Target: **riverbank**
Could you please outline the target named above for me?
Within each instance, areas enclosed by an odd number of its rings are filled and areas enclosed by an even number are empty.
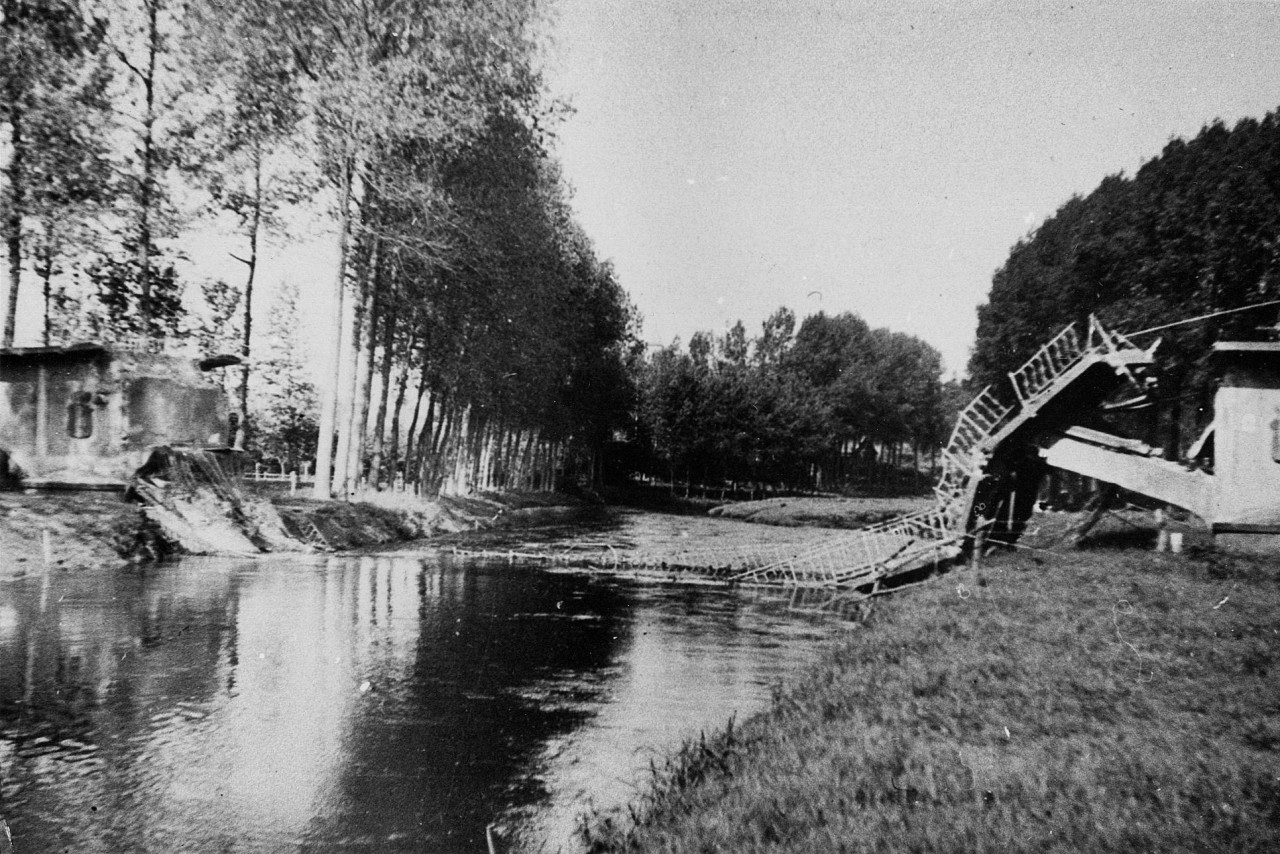
[[[581,498],[557,493],[492,493],[421,501],[412,497],[383,494],[368,502],[321,501],[265,489],[257,495],[271,501],[287,532],[303,548],[342,552],[433,538],[461,542],[465,535],[488,529],[527,529],[578,520],[583,508],[599,506]],[[65,570],[146,563],[183,553],[181,548],[134,504],[115,492],[0,492],[0,556],[0,578],[42,569],[47,558],[51,566]],[[672,561],[689,549],[717,549],[731,543],[785,547],[809,544],[824,537],[820,529],[856,528],[922,508],[925,498],[780,498],[692,509],[655,516],[660,531],[642,531],[645,543],[667,543],[666,548],[649,547],[655,562]],[[498,534],[504,549],[524,541],[519,535]],[[769,531],[778,527],[795,529],[792,534]]]
[[[1280,579],[1265,560],[1207,554],[1169,555],[1131,547],[1059,552],[1048,539],[1046,547],[994,554],[979,569],[963,568],[909,593],[889,598],[819,666],[779,692],[769,712],[701,741],[690,742],[655,773],[649,793],[631,807],[631,817],[596,818],[590,825],[594,851],[1063,851],[1259,851],[1280,849],[1280,628]]]
[[[180,553],[167,536],[141,512],[140,506],[113,492],[0,492],[0,580],[42,570],[46,564],[61,571],[98,567],[123,567],[151,562]],[[443,498],[427,501],[403,498],[373,502],[319,501],[302,497],[270,496],[288,532],[301,543],[318,550],[347,551],[491,527],[536,525],[588,505],[584,501],[567,495],[539,493],[490,494]]]
[[[154,548],[152,541],[157,532],[141,516],[137,506],[123,501],[119,494],[106,492],[54,492],[35,494],[0,492],[0,568],[0,579],[43,570],[47,559],[52,568],[72,570],[88,567],[125,565],[130,559],[144,559]]]
[[[558,493],[516,493],[476,493],[468,496],[441,496],[428,501],[406,496],[382,495],[365,502],[322,501],[300,497],[279,497],[271,500],[290,532],[298,539],[323,549],[343,551],[381,546],[485,529],[536,526],[576,512],[589,505],[581,499]]]

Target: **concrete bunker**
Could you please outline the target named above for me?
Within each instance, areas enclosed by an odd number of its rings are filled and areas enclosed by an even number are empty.
[[[202,359],[112,345],[87,343],[58,347],[11,348],[0,350],[0,478],[5,486],[29,488],[124,489],[157,448],[177,448],[224,453],[232,466],[234,434],[227,398],[214,370],[240,362],[234,355]]]

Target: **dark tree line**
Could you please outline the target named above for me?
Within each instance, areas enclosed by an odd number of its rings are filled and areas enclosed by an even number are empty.
[[[1110,175],[1088,196],[1072,198],[1028,237],[1017,244],[995,276],[987,304],[980,307],[977,342],[969,366],[975,384],[1006,387],[1006,376],[1071,320],[1083,323],[1092,312],[1111,329],[1133,332],[1280,298],[1280,116],[1273,111],[1261,120],[1244,119],[1231,129],[1216,121],[1190,140],[1175,139],[1133,176]],[[1160,334],[1161,395],[1150,428],[1153,440],[1177,454],[1210,419],[1214,383],[1208,357],[1214,341],[1257,339],[1276,318],[1275,309],[1260,309],[1178,326],[1138,339],[1145,346]]]
[[[781,488],[826,489],[882,486],[896,467],[920,468],[942,442],[949,417],[938,351],[918,338],[884,329],[872,329],[857,315],[821,313],[805,318],[797,330],[795,314],[784,307],[764,322],[760,335],[749,340],[741,321],[717,339],[706,332],[693,335],[686,349],[677,343],[650,353],[637,367],[638,406],[637,439],[644,452],[636,464],[648,474],[675,483],[721,484],[726,482],[757,483]]]

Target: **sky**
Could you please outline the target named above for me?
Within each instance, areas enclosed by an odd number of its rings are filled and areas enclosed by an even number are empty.
[[[1194,136],[1207,122],[1261,116],[1280,107],[1280,0],[1223,0],[1113,3],[843,2],[813,0],[559,0],[548,64],[550,91],[574,109],[558,128],[558,149],[580,221],[642,314],[644,339],[660,346],[703,329],[719,334],[740,318],[753,335],[767,316],[784,304],[802,318],[817,311],[858,313],[871,324],[916,334],[942,351],[947,376],[963,373],[976,330],[976,311],[1010,248],[1074,194],[1086,195],[1108,174],[1132,174],[1173,138]]]

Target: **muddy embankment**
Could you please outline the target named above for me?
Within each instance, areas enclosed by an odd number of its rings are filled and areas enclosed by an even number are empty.
[[[0,492],[0,579],[42,570],[46,566],[64,570],[139,565],[183,554],[187,550],[137,503],[115,492],[13,492]],[[287,496],[261,496],[274,508],[299,550],[345,551],[493,527],[534,525],[562,519],[588,505],[571,496],[538,494],[488,494],[423,501],[407,500],[375,503],[323,501]]]
[[[488,529],[530,527],[569,519],[593,505],[571,496],[541,493],[489,493],[464,496],[447,496],[428,501],[409,499],[373,503],[324,501],[293,497],[275,499],[273,503],[289,532],[295,537],[321,549],[343,551]]]

